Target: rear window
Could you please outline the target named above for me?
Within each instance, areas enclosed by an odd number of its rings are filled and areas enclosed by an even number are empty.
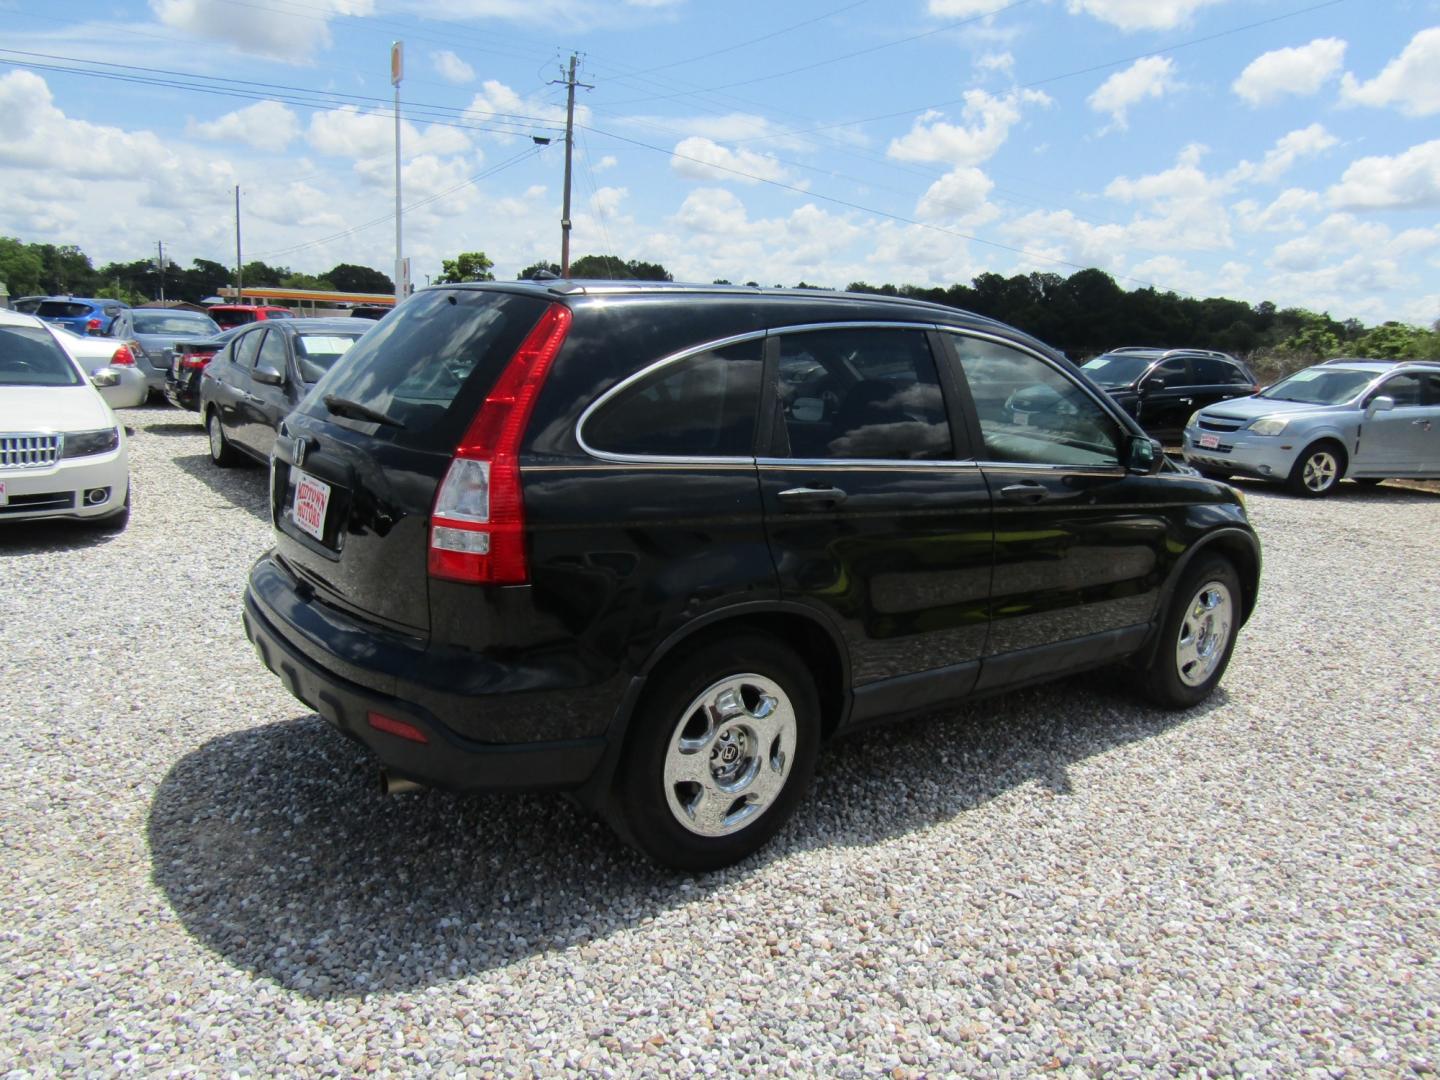
[[[75,386],[81,384],[80,374],[65,352],[47,330],[37,326],[0,326],[0,386]]]
[[[253,311],[237,310],[211,310],[210,317],[220,326],[227,329],[244,325],[254,321],[257,317]]]
[[[497,291],[436,289],[414,294],[393,317],[375,325],[346,355],[345,363],[331,367],[302,406],[303,411],[330,421],[371,430],[370,423],[331,415],[323,400],[328,395],[383,414],[403,427],[382,427],[376,433],[404,445],[447,450],[455,446],[502,368],[535,324],[548,303],[538,297]]]
[[[207,337],[219,332],[219,327],[207,316],[196,313],[140,311],[133,312],[133,324],[135,332],[139,334],[168,335],[202,335]]]
[[[72,318],[86,316],[91,310],[90,304],[68,301],[42,301],[36,309],[34,313],[43,318]]]

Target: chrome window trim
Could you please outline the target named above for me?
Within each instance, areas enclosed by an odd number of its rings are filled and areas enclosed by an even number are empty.
[[[831,330],[870,329],[911,329],[923,331],[931,331],[941,327],[932,321],[919,322],[913,321],[867,320],[869,321],[845,321],[799,324],[771,329],[768,334],[774,336],[795,333],[804,333]]]
[[[1123,438],[1131,433],[1126,423],[1120,416],[1124,411],[1107,395],[1098,395],[1088,386],[1042,353],[1020,342],[995,334],[959,327],[938,325],[937,330],[963,337],[977,338],[1005,346],[1035,358],[1080,389],[1107,415],[1115,422]],[[1017,462],[987,462],[980,463],[994,467],[1014,467],[1044,469],[1071,468],[1077,467]],[[1113,465],[1078,466],[1083,469],[1092,468],[1108,471],[1117,470],[1129,471],[1119,460]],[[964,366],[961,358],[961,378],[964,379]],[[969,394],[968,379],[965,379],[965,391]],[[1117,455],[1122,448],[1117,446]],[[974,400],[970,394],[972,406]]]
[[[599,460],[621,463],[682,464],[707,464],[711,463],[754,464],[755,456],[634,454],[604,451],[591,446],[584,437],[584,425],[596,411],[604,407],[612,398],[631,386],[664,368],[703,353],[758,339],[763,340],[771,331],[759,330],[717,339],[670,354],[639,369],[615,384],[593,401],[582,413],[575,425],[575,437],[582,451]]]
[[[999,461],[982,461],[977,463],[980,469],[1020,471],[1034,471],[1050,473],[1093,475],[1125,475],[1129,470],[1121,464],[1103,465],[1048,464]]]
[[[896,459],[779,458],[772,457],[760,457],[755,460],[756,465],[763,468],[812,470],[817,468],[872,469],[886,470],[924,468],[938,468],[969,471],[979,468],[979,463],[970,460]]]

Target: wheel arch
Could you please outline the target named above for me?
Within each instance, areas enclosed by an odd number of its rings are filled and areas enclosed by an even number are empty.
[[[1234,565],[1240,577],[1243,594],[1241,600],[1241,626],[1247,622],[1257,605],[1262,563],[1260,543],[1253,533],[1241,528],[1222,528],[1210,532],[1200,539],[1180,558],[1172,569],[1161,591],[1154,628],[1150,640],[1138,655],[1145,664],[1149,665],[1159,642],[1160,632],[1177,586],[1196,558],[1206,554],[1221,554]]]

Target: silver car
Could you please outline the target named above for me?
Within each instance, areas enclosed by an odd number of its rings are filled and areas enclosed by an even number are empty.
[[[177,342],[210,338],[221,333],[220,327],[207,314],[179,309],[157,308],[124,309],[115,320],[109,335],[133,343],[137,366],[145,374],[149,388],[163,391]]]
[[[1297,495],[1320,496],[1329,493],[1343,477],[1371,484],[1392,478],[1440,478],[1440,362],[1339,360],[1307,368],[1253,396],[1227,401],[1198,410],[1189,418],[1182,437],[1185,462],[1215,479],[1243,476],[1283,482]]]

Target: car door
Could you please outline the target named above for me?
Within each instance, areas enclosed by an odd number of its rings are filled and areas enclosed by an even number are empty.
[[[1440,403],[1433,396],[1429,374],[1403,371],[1387,378],[1366,395],[1367,416],[1362,422],[1353,471],[1371,475],[1400,476],[1411,475],[1424,471],[1427,458],[1435,469],[1436,428],[1440,425]],[[1368,413],[1368,408],[1378,397],[1388,397],[1394,402],[1392,409]]]
[[[757,459],[766,527],[783,598],[815,609],[845,640],[851,664],[855,723],[885,713],[920,708],[967,693],[973,686],[984,647],[993,553],[991,496],[962,429],[955,428],[936,357],[936,334],[922,327],[856,324],[787,330],[771,335],[768,358],[772,394],[768,451]]]
[[[1136,416],[1144,429],[1152,435],[1160,438],[1177,435],[1194,409],[1193,377],[1189,359],[1182,357],[1172,357],[1159,362],[1141,379],[1138,387],[1139,395]]]
[[[230,362],[224,362],[221,353],[203,377],[209,380],[209,399],[218,413],[227,438],[240,444],[245,415],[245,404],[251,393],[252,375],[260,346],[263,329],[247,330],[236,337],[228,350]]]
[[[1008,342],[973,333],[955,333],[944,336],[965,391],[970,424],[982,441],[980,466],[995,503],[995,568],[981,689],[997,687],[1134,650],[1144,638],[1155,612],[1169,556],[1167,503],[1182,493],[1167,492],[1164,478],[1132,473],[1120,461],[1129,434],[1095,395],[1053,360]],[[1011,399],[1044,395],[1061,403],[1045,426],[1014,423]]]
[[[259,457],[268,458],[272,450],[279,422],[292,408],[289,346],[285,332],[277,329],[263,329],[263,338],[250,374],[250,386],[239,407],[242,416],[237,440]]]

